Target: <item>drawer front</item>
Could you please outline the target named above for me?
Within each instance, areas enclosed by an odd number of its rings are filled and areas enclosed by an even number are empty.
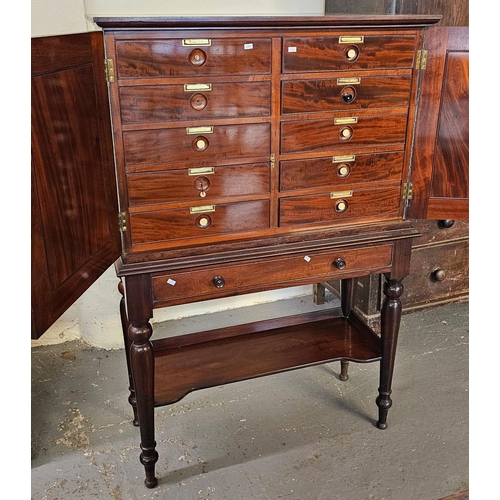
[[[279,227],[287,227],[295,225],[328,224],[354,219],[382,219],[397,215],[400,202],[400,187],[384,187],[382,188],[364,189],[340,192],[282,198],[280,202],[279,217]]]
[[[462,298],[467,298],[469,287],[469,251],[468,240],[463,240],[442,244],[416,248],[412,250],[410,273],[404,282],[405,292],[401,298],[404,308],[410,308]]]
[[[342,70],[396,68],[413,68],[416,39],[415,35],[370,35],[346,33],[338,36],[303,37],[285,38],[283,42],[283,72],[316,72]]]
[[[180,202],[189,202],[198,203],[202,200],[207,201],[219,197],[243,196],[265,194],[269,193],[269,163],[264,163],[243,165],[215,167],[190,168],[154,173],[129,174],[127,178],[129,205],[133,207],[154,204]]]
[[[342,117],[337,124],[335,119],[285,122],[281,124],[281,153],[293,153],[313,151],[327,151],[341,147],[370,146],[399,143],[404,144],[405,140],[407,116],[406,114],[378,115],[370,115],[366,116],[354,115],[346,119]]]
[[[386,268],[392,264],[392,245],[385,245],[377,247],[358,249],[343,249],[277,258],[270,258],[242,265],[229,265],[176,273],[159,275],[152,278],[154,303],[179,303],[190,298],[199,297],[200,300],[208,297],[227,296],[239,291],[248,291],[254,289],[273,288],[273,285],[279,286],[299,280],[304,283],[316,278],[320,281],[335,279],[347,273],[362,272]],[[340,269],[336,266],[336,259],[341,259],[346,266]]]
[[[409,103],[411,80],[411,74],[401,76],[355,76],[324,79],[289,81],[282,83],[282,114],[293,113],[330,111],[392,107],[406,107]]]
[[[401,179],[403,163],[403,152],[392,153],[370,154],[318,158],[305,160],[292,160],[280,162],[280,191],[291,191],[301,189],[327,187],[337,188],[358,183],[381,181],[395,181]]]
[[[449,221],[427,220],[412,220],[412,225],[423,235],[420,237],[415,239],[413,243],[413,247],[429,244],[435,244],[460,239],[466,239],[469,235],[469,222],[464,220]]]
[[[202,237],[267,229],[269,228],[269,200],[264,200],[190,207],[130,214],[131,237],[133,245],[150,243],[189,238],[202,238]]]
[[[119,79],[138,78],[151,78],[189,76],[230,75],[242,75],[269,74],[271,70],[271,40],[264,38],[239,38],[236,39],[163,39],[140,41],[130,41],[120,40],[116,42],[116,50],[117,58],[116,71]]]
[[[167,85],[131,87],[123,87],[119,88],[121,117],[123,124],[214,118],[233,118],[255,116],[270,116],[270,82],[255,82],[253,83],[230,83]]]
[[[124,152],[126,166],[135,165],[166,165],[173,162],[198,162],[215,161],[222,158],[239,158],[270,155],[270,124],[266,123],[259,124],[223,125],[208,127],[179,128],[155,130],[123,132]]]

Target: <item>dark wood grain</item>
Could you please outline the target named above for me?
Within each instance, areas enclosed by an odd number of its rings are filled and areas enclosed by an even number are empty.
[[[243,82],[225,83],[211,83],[211,90],[186,91],[183,85],[168,85],[129,87],[123,87],[119,89],[122,122],[126,124],[137,123],[160,122],[179,120],[195,120],[215,118],[233,118],[255,116],[270,116],[271,88],[270,82]]]
[[[330,71],[344,69],[351,71],[361,69],[404,68],[412,68],[415,54],[416,36],[410,35],[367,34],[366,32],[350,32],[345,35],[359,35],[364,37],[363,43],[340,44],[338,37],[333,36],[323,37],[316,37],[284,38],[283,43],[284,48],[283,69],[284,73],[298,72]],[[355,47],[359,52],[357,59],[353,61],[348,60],[346,52],[351,47]]]
[[[396,217],[400,200],[400,187],[385,187],[376,189],[360,190],[353,189],[353,196],[331,199],[330,193],[282,198],[280,202],[280,227],[286,227],[292,225],[325,223],[334,221],[339,222],[351,219],[358,220],[364,218],[390,216]],[[340,198],[347,203],[347,210],[341,213],[335,211],[335,204]]]
[[[190,162],[193,166],[223,158],[233,158],[238,159],[260,155],[270,157],[270,123],[219,125],[214,126],[213,133],[187,134],[186,127],[170,129],[128,132],[124,132],[125,159],[126,165],[167,165],[172,162]],[[196,150],[194,143],[199,137],[209,145],[203,150]],[[195,122],[190,126],[195,127],[201,125]]]
[[[239,75],[269,74],[271,70],[271,40],[264,38],[250,38],[241,39],[226,39],[210,38],[210,46],[183,46],[182,39],[143,41],[118,41],[116,45],[117,63],[117,74],[120,79],[154,77],[173,77],[178,76],[195,77],[199,75]],[[200,57],[205,58],[203,64],[197,65],[188,62],[193,50],[201,50]]]
[[[332,151],[336,148],[343,147],[366,147],[384,144],[404,144],[405,140],[407,116],[406,112],[398,114],[384,115],[366,115],[361,111],[354,111],[351,115],[357,119],[357,123],[350,125],[335,125],[333,117],[329,119],[286,122],[281,123],[281,133],[282,137],[281,148],[281,153],[293,153],[305,151]],[[347,127],[352,128],[352,137],[347,140],[342,137],[342,130]]]
[[[196,214],[191,214],[190,207],[130,214],[130,222],[133,244],[168,241],[177,239],[196,238],[200,239],[204,237],[238,232],[253,231],[269,228],[269,202],[265,200],[234,203],[216,204],[213,211],[202,211]],[[200,217],[207,217],[211,224],[207,227],[201,227],[196,224]]]
[[[269,163],[252,164],[232,166],[212,167],[213,171],[206,173],[192,174],[189,169],[173,170],[166,172],[133,174],[127,175],[127,182],[130,206],[138,206],[174,202],[189,202],[196,204],[202,201],[211,203],[219,197],[259,195],[269,193],[270,183]]]
[[[282,82],[282,110],[283,114],[292,113],[322,111],[345,111],[345,110],[408,106],[410,95],[411,75],[397,76],[366,76],[359,72],[352,72],[348,78],[359,78],[361,82],[354,84],[340,83],[337,78],[292,81]],[[354,93],[354,99],[348,103],[342,100],[342,91],[349,87]]]
[[[32,121],[32,203],[34,225],[32,275],[33,336],[38,337],[105,271],[120,254],[121,248],[117,222],[117,203],[115,190],[108,187],[115,185],[110,122],[104,78],[102,33],[88,33],[84,35],[32,39],[31,117]]]
[[[345,186],[377,181],[396,181],[402,179],[403,153],[391,153],[355,155],[353,159],[336,159],[332,156],[312,159],[281,161],[280,166],[280,190],[284,191],[331,186],[332,190],[341,189]],[[348,173],[345,177],[341,176],[342,168],[348,168]]]
[[[450,219],[468,219],[468,171],[469,167],[468,154],[468,48],[469,44],[468,27],[434,27],[427,32],[425,44],[429,53],[426,70],[422,72],[421,95],[416,127],[416,148],[413,162],[412,179],[414,186],[414,197],[408,209],[408,216],[415,218]]]
[[[378,360],[380,356],[379,339],[374,335],[368,337],[359,335],[357,330],[344,317],[305,325],[297,325],[264,332],[237,336],[170,349],[156,350],[155,393],[155,404],[159,406],[177,401],[193,390],[232,382],[339,359],[347,359],[365,362]],[[208,359],[210,363],[201,363],[198,361]]]

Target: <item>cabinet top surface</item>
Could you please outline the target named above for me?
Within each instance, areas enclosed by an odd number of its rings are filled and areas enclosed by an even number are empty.
[[[395,27],[400,26],[423,26],[435,24],[441,19],[442,15],[324,15],[320,16],[203,16],[199,17],[187,16],[157,17],[95,17],[93,22],[105,29],[180,28],[285,28],[337,27],[374,26],[378,27],[385,26]]]

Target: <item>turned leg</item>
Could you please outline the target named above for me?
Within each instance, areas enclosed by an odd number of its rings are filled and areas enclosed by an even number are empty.
[[[348,317],[351,311],[354,306],[355,294],[357,282],[357,278],[352,278],[350,279],[344,279],[340,281],[340,293],[341,305],[342,313],[344,317]],[[341,381],[347,381],[349,377],[348,373],[349,361],[341,360],[341,372],[339,377]]]
[[[125,351],[129,382],[129,388],[130,394],[128,400],[133,410],[133,425],[138,427],[137,404],[130,360],[130,349],[132,342],[128,334],[129,323],[126,311],[123,282],[120,280],[118,287],[118,289],[122,296],[120,303],[120,311],[122,327],[124,339]]]
[[[385,297],[381,312],[381,332],[382,358],[380,362],[380,380],[379,395],[376,400],[377,405],[379,409],[379,419],[376,426],[381,429],[387,429],[387,417],[388,411],[392,405],[391,392],[392,379],[393,375],[397,342],[401,317],[402,309],[400,298],[403,292],[402,279],[391,279],[387,277],[383,288]]]
[[[137,408],[141,439],[141,449],[140,460],[144,467],[146,475],[145,484],[148,488],[153,488],[158,484],[155,475],[155,465],[158,459],[158,454],[156,450],[156,443],[154,437],[154,355],[152,346],[149,340],[152,334],[152,328],[149,322],[139,324],[129,323],[129,336],[132,342],[130,353],[130,357],[136,393]]]

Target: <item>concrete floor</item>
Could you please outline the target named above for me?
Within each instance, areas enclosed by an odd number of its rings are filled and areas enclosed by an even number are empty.
[[[143,484],[143,468],[139,461],[139,430],[131,424],[124,350],[106,351],[86,346],[77,341],[32,349],[32,500],[70,499],[275,500],[436,500],[468,488],[468,303],[444,306],[403,316],[393,387],[394,404],[389,413],[389,427],[385,432],[375,428],[378,364],[351,364],[349,382],[339,381],[340,363],[317,366],[191,393],[179,403],[156,409],[157,471],[160,486],[149,491]],[[309,297],[203,317],[203,322],[262,317],[290,308],[311,307]],[[176,326],[199,328],[192,317]]]

